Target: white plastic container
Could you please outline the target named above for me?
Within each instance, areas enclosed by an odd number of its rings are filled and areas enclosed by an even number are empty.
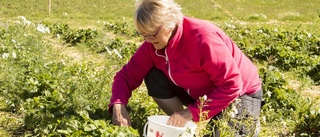
[[[186,123],[185,127],[178,127],[170,126],[166,124],[169,118],[169,116],[159,115],[154,115],[156,116],[152,116],[148,117],[148,122],[145,124],[143,132],[144,132],[143,135],[145,137],[193,137],[195,133],[195,129],[197,128],[196,124],[191,121],[190,121],[187,123]]]

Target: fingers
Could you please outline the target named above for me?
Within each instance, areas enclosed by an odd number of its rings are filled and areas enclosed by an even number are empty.
[[[180,116],[175,116],[174,113],[171,117],[170,115],[169,121],[168,119],[167,125],[178,127],[183,127],[184,126],[186,122],[184,122],[184,120],[180,118],[178,117]]]
[[[184,126],[186,122],[183,122],[185,121],[178,118],[170,117],[167,124],[170,126],[180,127],[184,127]]]
[[[112,124],[120,126],[131,126],[131,122],[130,119],[122,117],[123,116],[118,117],[120,116],[113,116],[112,120]]]
[[[191,120],[192,120],[192,116],[189,110],[187,109],[185,110],[184,110],[177,112],[173,113],[170,117],[167,123],[167,125],[179,127],[184,127],[187,122]]]
[[[131,126],[131,121],[130,116],[124,105],[120,104],[114,104],[113,107],[112,123],[112,124],[120,126]]]

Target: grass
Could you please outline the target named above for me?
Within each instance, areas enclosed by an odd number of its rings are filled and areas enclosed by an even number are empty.
[[[5,101],[3,97],[0,97],[0,136],[2,136],[3,137],[13,135],[11,134],[14,134],[9,132],[13,131],[22,126],[23,120],[19,115],[14,113],[8,112],[6,110],[5,105],[6,107]]]
[[[320,2],[315,0],[305,0],[307,1],[291,0],[276,1],[266,0],[263,1],[259,0],[252,0],[248,1],[240,0],[234,1],[236,0],[215,0],[216,4],[221,5],[221,8],[225,9],[231,16],[237,20],[241,20],[250,21],[252,17],[256,15],[260,15],[258,20],[267,21],[272,20],[287,21],[312,22],[316,19],[319,19],[319,8]]]
[[[309,0],[305,1],[295,0],[291,1],[287,0],[283,1],[268,1],[252,0],[248,1],[240,0],[206,0],[190,1],[176,0],[182,7],[185,15],[191,16],[213,21],[218,23],[229,22],[238,23],[242,25],[253,26],[259,27],[263,25],[271,25],[282,26],[286,29],[305,29],[309,31],[318,31],[320,24],[320,1],[316,0]],[[21,2],[18,0],[2,0],[0,3],[1,7],[0,8],[0,19],[8,19],[19,16],[24,16],[33,21],[42,21],[46,20],[53,21],[59,21],[81,26],[95,25],[98,20],[108,21],[117,20],[124,18],[130,20],[132,19],[134,10],[134,0],[121,0],[113,1],[109,0],[105,1],[94,0],[90,1],[78,0],[61,1],[55,0],[51,0],[51,11],[49,15],[49,0],[30,0],[27,2]]]
[[[133,12],[133,1],[129,2],[125,1],[103,1],[95,0],[87,1],[69,0],[61,1],[55,0],[51,0],[51,11],[49,15],[49,0],[30,0],[27,2],[22,2],[18,0],[5,0],[0,2],[1,6],[1,14],[3,18],[10,18],[16,16],[25,16],[30,19],[46,19],[50,18],[71,19],[103,19],[108,20],[113,19],[118,16],[123,17],[121,16],[130,17]],[[119,7],[114,5],[121,5],[121,9]]]

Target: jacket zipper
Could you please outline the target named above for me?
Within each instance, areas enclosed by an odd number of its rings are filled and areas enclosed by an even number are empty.
[[[174,80],[172,77],[170,69],[170,64],[169,59],[167,53],[167,49],[165,49],[165,57],[168,69],[166,70],[168,70],[168,74],[173,83],[178,86],[178,85]]]
[[[160,55],[156,52],[159,50],[155,50],[155,53],[157,56],[164,57],[166,61],[168,73],[170,78],[173,82],[174,84],[178,86],[174,80],[173,80],[170,69],[169,59],[167,55],[167,51],[165,48],[165,56],[161,55]],[[190,89],[187,89],[187,92],[190,96]]]

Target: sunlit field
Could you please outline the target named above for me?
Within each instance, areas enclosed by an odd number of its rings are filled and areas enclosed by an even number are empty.
[[[141,136],[148,116],[159,114],[164,114],[157,106],[148,95],[144,85],[135,90],[128,106],[132,120],[132,127],[119,127],[111,124],[111,116],[107,111],[107,106],[111,93],[111,86],[114,74],[127,62],[143,40],[136,31],[133,24],[134,0],[93,0],[89,1],[81,0],[28,0],[28,2],[19,0],[0,0],[0,129],[0,136],[124,136]],[[267,1],[251,0],[200,0],[196,1],[174,0],[182,6],[185,15],[199,18],[211,21],[221,27],[259,68],[259,73],[263,81],[264,99],[267,103],[263,106],[260,118],[262,126],[260,136],[300,136],[313,137],[320,136],[320,42],[320,0],[302,0]],[[221,126],[223,136],[232,136],[227,127]],[[227,119],[222,119],[218,125],[224,125]],[[227,110],[223,113],[228,116],[231,111]]]

